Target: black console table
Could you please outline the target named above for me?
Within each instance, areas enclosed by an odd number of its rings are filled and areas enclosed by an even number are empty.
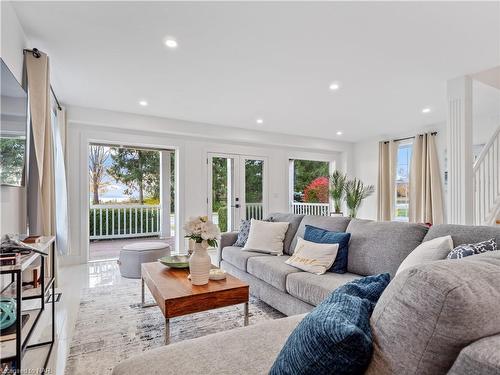
[[[35,252],[22,256],[18,264],[0,266],[0,271],[3,283],[5,278],[10,278],[6,286],[2,285],[1,296],[14,298],[17,304],[16,313],[16,329],[15,339],[0,342],[1,364],[9,363],[8,373],[22,373],[27,370],[23,360],[28,351],[47,346],[48,350],[41,364],[31,363],[29,370],[37,369],[37,373],[44,373],[46,369],[51,354],[55,339],[55,237],[42,237],[40,242],[30,245],[48,254],[47,258]],[[42,316],[46,312],[47,304],[51,307],[50,318],[51,325],[50,340],[33,343],[33,334]],[[22,281],[23,272],[28,271],[36,262],[40,262],[40,285],[36,287],[24,287]],[[22,317],[29,313],[29,317],[23,327]]]

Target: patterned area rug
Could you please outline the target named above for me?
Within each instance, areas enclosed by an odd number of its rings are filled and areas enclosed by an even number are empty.
[[[159,307],[141,308],[137,305],[140,300],[140,280],[121,279],[120,283],[105,287],[89,288],[82,291],[79,313],[71,345],[66,368],[66,375],[103,375],[110,374],[114,366],[123,360],[147,350],[164,346],[164,319]],[[171,342],[173,343],[243,326],[243,305],[228,307],[171,319]],[[256,298],[251,297],[249,307],[250,325],[272,319],[280,318],[284,315]],[[147,287],[146,302],[153,301]]]

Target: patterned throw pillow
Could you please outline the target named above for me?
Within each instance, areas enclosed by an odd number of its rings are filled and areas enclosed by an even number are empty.
[[[244,247],[248,239],[249,233],[250,232],[251,220],[241,220],[241,222],[237,239],[233,246],[240,247]]]
[[[485,241],[473,244],[463,244],[456,247],[448,254],[447,259],[460,259],[465,257],[490,251],[494,251],[498,250],[497,244],[494,238]]]
[[[365,277],[348,283],[336,289],[322,302],[304,318],[290,335],[270,370],[270,375],[300,374],[304,375],[339,374],[362,374],[368,365],[372,354],[372,338],[370,324],[370,318],[373,310],[380,296],[390,281],[390,275],[386,274]]]

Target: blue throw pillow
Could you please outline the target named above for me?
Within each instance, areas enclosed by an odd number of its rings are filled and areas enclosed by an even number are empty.
[[[343,232],[335,232],[316,227],[306,224],[304,238],[305,240],[317,243],[324,243],[333,244],[338,243],[339,247],[337,255],[333,265],[329,270],[330,272],[341,273],[347,272],[348,256],[348,246],[351,234]]]
[[[287,375],[358,374],[362,374],[368,366],[372,353],[372,338],[370,326],[370,318],[375,305],[390,280],[389,274],[370,276],[353,281],[342,286],[334,291],[302,320],[289,337],[270,370],[271,375]]]

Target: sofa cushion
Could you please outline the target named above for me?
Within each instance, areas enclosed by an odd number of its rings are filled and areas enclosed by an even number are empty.
[[[247,272],[252,275],[282,291],[286,291],[286,280],[287,276],[293,273],[303,272],[302,271],[285,263],[290,257],[288,256],[271,256],[267,257],[254,257],[248,259],[247,268]]]
[[[242,251],[242,247],[228,246],[222,249],[222,259],[227,262],[240,269],[247,272],[247,262],[249,258],[256,257],[273,257],[270,255],[261,253],[261,252],[246,251]]]
[[[340,217],[318,216],[306,215],[302,219],[291,244],[291,251],[295,248],[298,236],[304,238],[305,232],[305,226],[308,225],[314,226],[323,229],[334,232],[346,232],[346,229],[351,219],[347,217]]]
[[[370,316],[377,301],[390,280],[389,273],[367,277],[353,281],[335,290],[319,305],[303,319],[289,337],[270,371],[270,375],[298,374],[305,375],[332,374],[362,374],[369,363],[372,351],[372,339],[370,329]]]
[[[448,375],[496,375],[500,374],[500,335],[494,335],[476,341],[462,349],[449,372]]]
[[[453,242],[450,235],[439,237],[422,243],[416,248],[406,257],[397,270],[396,275],[406,269],[423,263],[446,259],[448,254],[453,248]]]
[[[392,281],[381,297],[372,316],[371,324],[374,341],[374,353],[367,374],[391,374],[406,373],[426,375],[446,373],[450,369],[459,353],[464,347],[481,338],[500,333],[500,257],[485,253],[460,260],[443,260],[424,264],[403,271]]]
[[[427,241],[431,239],[447,235],[451,235],[455,247],[462,244],[481,242],[493,238],[495,238],[497,244],[500,244],[500,227],[486,226],[472,226],[448,224],[432,225],[423,241]]]
[[[361,278],[361,276],[349,273],[340,274],[334,273],[326,273],[322,275],[316,275],[304,272],[288,275],[286,282],[286,291],[291,295],[305,302],[316,306],[320,303],[335,289],[353,280]]]
[[[364,220],[352,219],[347,228],[347,232],[351,233],[351,239],[349,245],[348,272],[365,275],[377,274],[387,272],[394,276],[400,264],[408,255],[413,250],[421,243],[428,230],[426,226],[418,224],[413,224],[397,222],[377,222]]]
[[[288,222],[289,224],[285,237],[283,244],[283,253],[290,255],[293,253],[294,245],[292,248],[292,241],[302,220],[305,215],[300,215],[288,213],[271,213],[266,220],[277,222]]]
[[[343,273],[347,272],[348,252],[348,246],[350,238],[350,233],[329,231],[316,227],[310,225],[306,225],[304,237],[305,240],[319,243],[339,244],[338,252],[335,260],[332,266],[329,270],[330,272]]]
[[[158,375],[191,375],[208,374],[231,375],[237,374],[258,375],[268,373],[275,359],[289,335],[305,315],[296,316],[265,322],[247,327],[238,328],[194,339],[172,344],[148,351],[128,359],[122,362],[114,368],[112,375],[135,375],[139,374]]]

